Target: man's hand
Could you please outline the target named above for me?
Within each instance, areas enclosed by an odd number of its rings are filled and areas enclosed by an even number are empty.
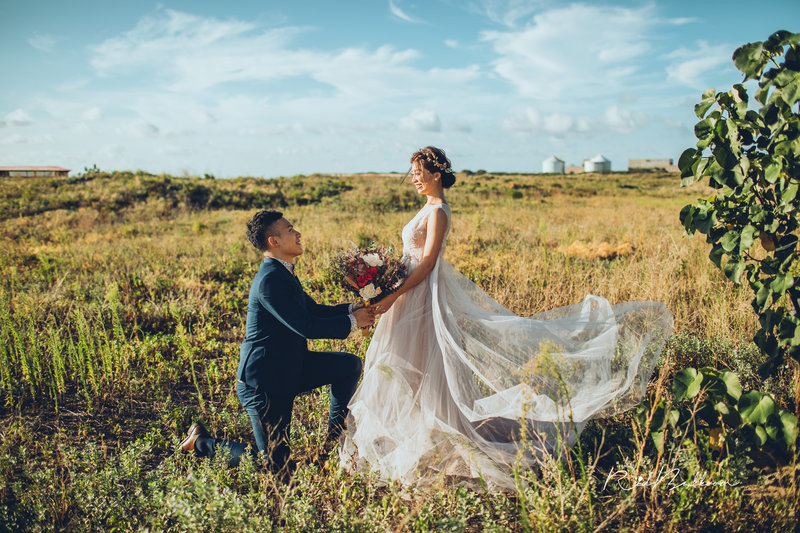
[[[353,314],[357,322],[358,327],[362,328],[370,326],[374,323],[375,315],[375,310],[370,307],[364,307],[354,311]]]

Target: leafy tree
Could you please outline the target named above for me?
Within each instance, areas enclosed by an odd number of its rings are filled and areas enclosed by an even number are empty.
[[[752,306],[759,316],[760,328],[755,337],[756,344],[769,357],[760,369],[763,376],[771,375],[788,357],[800,362],[800,277],[798,241],[800,206],[800,74],[800,33],[778,31],[763,42],[750,43],[740,47],[733,54],[734,65],[744,74],[744,81],[726,92],[706,91],[694,109],[700,121],[695,125],[696,147],[685,150],[679,160],[682,186],[687,186],[706,177],[717,193],[682,209],[680,219],[688,233],[701,232],[711,245],[710,258],[735,284],[747,283],[753,292]],[[745,84],[749,80],[755,80],[758,86],[752,104]]]

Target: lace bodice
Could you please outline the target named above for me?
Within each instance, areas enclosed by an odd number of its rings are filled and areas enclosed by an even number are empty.
[[[413,263],[418,263],[421,261],[427,235],[427,226],[428,216],[435,209],[443,209],[447,215],[448,221],[448,227],[445,233],[445,241],[450,228],[450,207],[446,204],[435,204],[431,205],[426,205],[410,220],[402,230],[403,254],[404,259]],[[445,248],[445,244],[443,241],[439,256],[443,254]]]

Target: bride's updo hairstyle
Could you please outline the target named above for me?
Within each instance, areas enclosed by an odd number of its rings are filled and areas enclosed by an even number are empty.
[[[441,176],[442,184],[444,188],[449,188],[455,183],[456,177],[451,165],[450,161],[446,156],[444,151],[438,148],[431,146],[427,146],[414,153],[411,157],[411,164],[416,162],[420,164],[431,173],[439,172]]]

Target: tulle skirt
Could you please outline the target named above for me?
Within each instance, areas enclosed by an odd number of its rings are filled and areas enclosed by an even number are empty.
[[[445,477],[460,484],[514,489],[514,469],[530,468],[541,454],[558,452],[573,444],[588,420],[620,413],[639,403],[672,326],[672,317],[663,304],[654,302],[634,302],[612,305],[606,300],[589,294],[583,302],[522,318],[501,306],[441,257],[431,273],[419,284],[398,298],[390,310],[381,317],[367,351],[363,379],[349,406],[348,428],[341,450],[342,465],[349,470],[374,471],[379,477],[421,487]]]

